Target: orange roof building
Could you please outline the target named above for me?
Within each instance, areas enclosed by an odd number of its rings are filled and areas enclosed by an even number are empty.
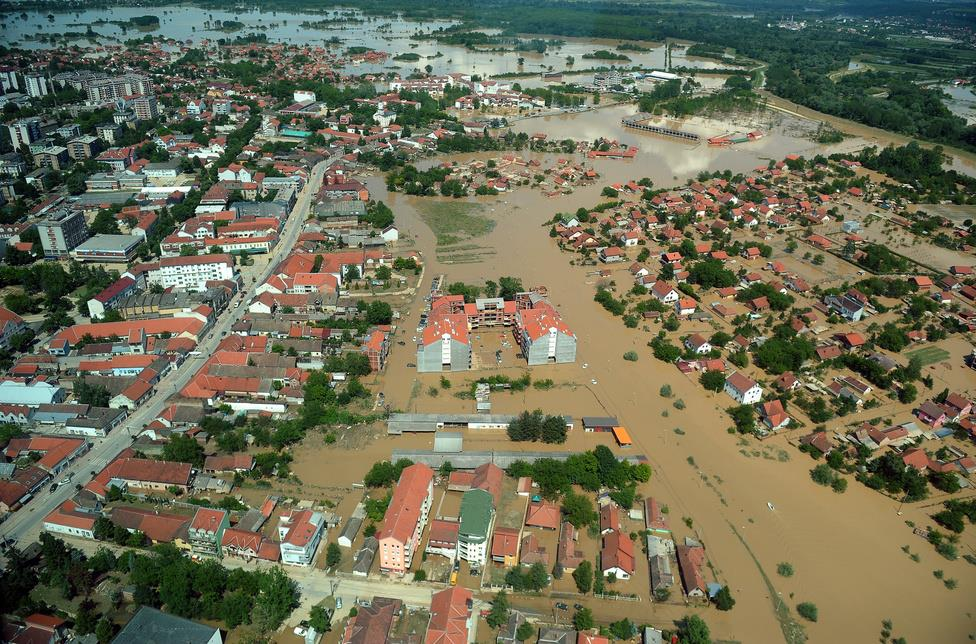
[[[473,595],[471,591],[459,586],[455,586],[433,594],[431,602],[431,615],[424,644],[467,644],[468,640],[469,623],[472,615]]]
[[[414,553],[419,545],[432,503],[433,493],[433,469],[420,463],[406,467],[402,472],[383,520],[383,526],[376,536],[379,544],[380,556],[380,567],[382,571],[397,574],[404,574],[410,567]]]
[[[575,335],[562,319],[559,313],[545,300],[537,302],[532,308],[518,311],[516,315],[516,339],[529,365],[575,362],[576,357],[577,339]]]

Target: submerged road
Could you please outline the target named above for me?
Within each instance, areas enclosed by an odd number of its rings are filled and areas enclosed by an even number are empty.
[[[72,483],[83,484],[91,478],[90,472],[99,472],[130,444],[140,430],[158,416],[168,404],[170,397],[186,386],[208,357],[212,355],[220,341],[240,319],[248,309],[244,304],[254,297],[255,291],[268,277],[276,265],[291,251],[309,211],[310,205],[325,172],[334,160],[326,159],[315,165],[305,186],[300,193],[280,235],[278,243],[269,255],[266,269],[250,284],[244,284],[239,299],[229,305],[197,347],[200,355],[189,358],[178,368],[170,372],[158,383],[154,394],[147,403],[132,412],[121,425],[104,438],[93,439],[93,445],[87,453],[75,460],[62,476],[70,472],[76,474]],[[45,485],[35,497],[0,526],[0,536],[24,546],[34,541],[40,533],[44,517],[75,494],[74,484],[60,486],[52,494]]]

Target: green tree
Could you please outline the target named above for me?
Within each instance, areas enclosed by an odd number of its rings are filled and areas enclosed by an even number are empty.
[[[625,618],[610,624],[610,633],[616,638],[620,640],[627,640],[632,639],[637,629],[629,619]]]
[[[188,463],[197,467],[201,467],[204,462],[204,448],[193,438],[184,434],[179,434],[171,437],[171,439],[164,445],[162,455],[163,460]]]
[[[591,610],[586,607],[582,607],[575,612],[573,619],[574,628],[578,631],[588,631],[594,627],[595,621]]]
[[[366,313],[366,321],[372,325],[385,325],[391,323],[393,315],[392,307],[389,303],[380,301],[373,301],[367,306]]]
[[[79,403],[99,407],[108,407],[111,396],[110,392],[102,385],[89,385],[83,378],[75,383],[74,388],[75,396]]]
[[[727,585],[722,587],[720,591],[717,594],[715,598],[716,607],[720,610],[724,611],[728,611],[732,609],[736,602],[732,595],[728,586]]]
[[[577,567],[572,574],[578,590],[581,594],[585,594],[589,593],[592,587],[593,579],[593,564],[588,560],[583,560]]]
[[[322,605],[316,605],[311,608],[309,619],[309,626],[314,629],[318,634],[323,634],[331,631],[331,614]]]
[[[710,631],[705,621],[700,617],[696,615],[689,615],[680,621],[678,627],[678,633],[680,644],[711,644]]]
[[[590,498],[571,491],[563,497],[562,510],[566,520],[576,527],[579,528],[595,523],[598,519],[598,515]]]
[[[496,594],[491,604],[491,608],[486,618],[486,621],[490,628],[498,629],[507,622],[509,617],[510,607],[506,592],[503,589]]]
[[[724,389],[725,381],[725,375],[720,371],[705,371],[699,378],[700,382],[704,388],[718,393]]]
[[[276,630],[298,605],[298,591],[296,582],[289,578],[280,567],[275,567],[262,575],[261,592],[255,601],[253,620],[262,632],[268,632]]]
[[[516,632],[516,640],[523,642],[530,640],[535,634],[536,630],[534,626],[527,622],[522,622],[519,626]]]
[[[95,630],[95,635],[99,643],[100,644],[108,644],[112,640],[114,633],[114,628],[112,623],[107,618],[103,617],[97,624]]]
[[[333,568],[339,565],[342,559],[342,552],[340,547],[334,542],[328,544],[326,555],[326,566],[329,568]]]

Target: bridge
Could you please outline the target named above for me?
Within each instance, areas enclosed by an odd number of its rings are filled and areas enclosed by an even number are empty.
[[[681,139],[694,142],[700,142],[701,138],[700,135],[662,126],[652,125],[645,122],[651,116],[648,114],[638,114],[633,116],[624,118],[620,121],[624,127],[652,133]]]

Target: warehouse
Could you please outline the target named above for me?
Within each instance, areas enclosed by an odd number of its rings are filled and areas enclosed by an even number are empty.
[[[428,433],[447,428],[453,428],[474,430],[495,429],[507,429],[509,425],[517,416],[511,415],[469,414],[428,414],[394,413],[388,417],[388,434],[397,435],[404,433]],[[563,416],[568,431],[573,429],[573,417]]]

